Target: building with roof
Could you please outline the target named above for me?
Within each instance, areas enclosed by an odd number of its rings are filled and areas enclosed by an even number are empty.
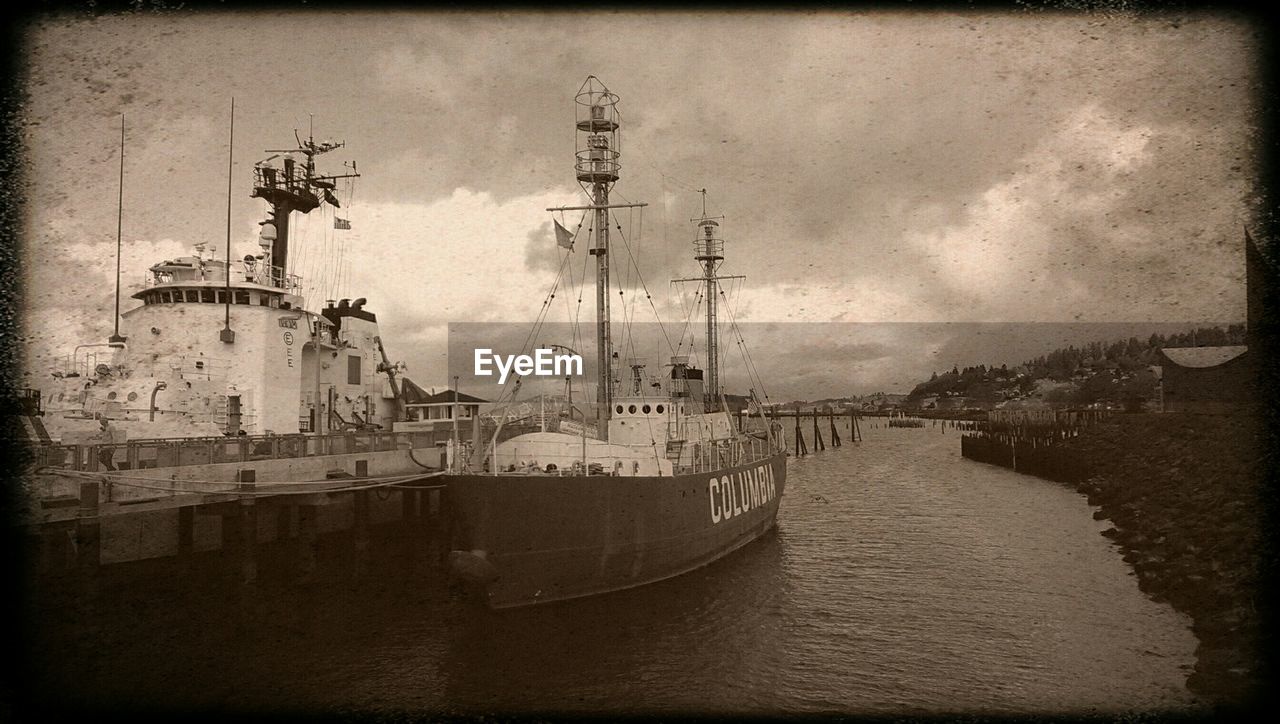
[[[1271,267],[1246,230],[1246,280],[1247,294],[1246,345],[1164,348],[1160,350],[1161,409],[1167,412],[1190,412],[1229,413],[1242,409],[1258,398],[1256,360],[1259,354],[1250,352],[1250,346],[1256,346],[1269,321],[1266,302],[1275,286]]]
[[[1162,371],[1161,375],[1163,410],[1170,412],[1183,411],[1225,413],[1238,409],[1248,403],[1253,395],[1253,379],[1252,358],[1246,345],[1209,347],[1166,348],[1160,350]]]
[[[405,403],[406,421],[395,422],[395,431],[432,430],[453,428],[455,420],[462,429],[468,429],[474,421],[478,420],[482,405],[488,404],[487,400],[452,390],[446,390],[438,393],[422,395],[419,387],[418,392],[412,395],[414,401]]]

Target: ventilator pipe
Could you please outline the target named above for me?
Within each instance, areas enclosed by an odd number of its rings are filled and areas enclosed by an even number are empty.
[[[162,380],[156,382],[156,384],[152,391],[150,399],[150,408],[149,421],[154,422],[155,418],[155,414],[158,409],[155,402],[158,391],[162,390],[167,388],[167,383]]]

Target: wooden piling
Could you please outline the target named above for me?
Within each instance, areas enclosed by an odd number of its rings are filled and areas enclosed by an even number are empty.
[[[411,524],[417,518],[418,506],[417,490],[409,488],[400,488],[400,492],[402,500],[402,520],[407,524]]]
[[[832,448],[840,448],[842,443],[836,426],[834,420],[834,412],[829,410],[829,421]]]
[[[801,417],[800,412],[797,408],[795,416],[795,456],[807,455],[808,451],[803,436],[801,425]]]
[[[303,582],[308,582],[314,578],[316,568],[318,541],[318,534],[317,505],[298,505],[298,534],[296,546],[298,565],[298,581]]]
[[[369,511],[370,503],[368,490],[360,490],[353,493],[354,516],[353,527],[353,545],[355,556],[355,567],[357,574],[362,574],[367,571],[369,558]]]
[[[194,551],[194,528],[195,506],[183,506],[178,509],[178,557],[181,562],[185,563],[189,561]]]
[[[75,539],[76,559],[82,574],[92,573],[100,564],[100,529],[99,506],[100,484],[96,481],[80,483],[79,502]]]
[[[241,579],[242,584],[251,584],[256,582],[258,570],[257,559],[257,513],[258,507],[255,500],[250,498],[240,500],[239,511],[239,524],[240,530],[239,551]]]
[[[288,541],[293,536],[292,527],[293,514],[296,506],[285,504],[280,504],[276,506],[276,519],[275,524],[276,540],[281,543]]]
[[[437,567],[442,567],[446,565],[449,553],[453,546],[454,539],[457,522],[453,510],[448,488],[446,487],[432,492],[436,497],[436,513],[433,517],[433,530],[436,535],[436,553],[435,562]]]
[[[826,449],[821,433],[819,425],[819,414],[816,407],[813,412],[813,423],[815,444],[814,442],[815,451],[822,451]]]

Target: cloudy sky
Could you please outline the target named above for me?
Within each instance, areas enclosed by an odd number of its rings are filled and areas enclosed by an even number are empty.
[[[149,264],[191,251],[195,243],[224,245],[229,104],[235,97],[233,255],[254,252],[263,203],[248,197],[252,164],[314,123],[316,137],[348,142],[324,161],[356,160],[363,177],[341,196],[351,232],[333,232],[330,208],[296,221],[295,270],[321,282],[313,297],[364,296],[379,317],[390,354],[426,387],[445,383],[448,323],[534,320],[561,263],[545,207],[584,201],[572,175],[574,94],[591,73],[621,97],[623,170],[613,200],[649,203],[643,213],[620,214],[638,270],[618,268],[627,294],[642,299],[641,276],[667,325],[683,325],[682,295],[667,280],[697,274],[690,243],[705,187],[709,212],[722,215],[728,258],[723,271],[749,277],[732,292],[735,319],[775,331],[750,349],[774,399],[906,390],[935,368],[1020,360],[1085,323],[1243,322],[1243,232],[1255,204],[1259,38],[1247,21],[1223,14],[1034,13],[696,14],[344,14],[298,12],[49,17],[26,33],[26,313],[29,369],[40,373],[51,356],[111,333],[120,113],[127,115],[123,285],[136,290]],[[976,336],[960,322],[1037,323],[983,327],[1018,331]],[[559,300],[576,299],[582,254]],[[350,271],[322,271],[342,251]]]

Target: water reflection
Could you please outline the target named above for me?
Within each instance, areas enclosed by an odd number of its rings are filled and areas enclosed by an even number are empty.
[[[541,607],[475,613],[451,635],[445,682],[446,699],[463,709],[500,712],[617,710],[635,713],[747,709],[717,692],[748,691],[756,681],[759,667],[776,668],[784,650],[780,624],[788,587],[779,584],[783,577],[781,536],[773,532],[747,546],[737,555],[691,574],[633,590]]]

